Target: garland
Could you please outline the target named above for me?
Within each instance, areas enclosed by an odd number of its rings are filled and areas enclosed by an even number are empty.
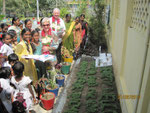
[[[43,29],[41,33],[42,37],[46,37],[46,35]],[[51,36],[51,27],[48,32],[48,36]]]
[[[52,16],[52,30],[55,31],[55,22],[56,18],[55,20],[54,16]],[[57,19],[57,26],[60,25],[60,19]]]

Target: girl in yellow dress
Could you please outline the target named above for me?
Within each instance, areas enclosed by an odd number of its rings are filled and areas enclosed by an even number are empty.
[[[24,30],[23,28],[21,35],[23,39],[16,47],[15,53],[18,55],[19,59],[24,65],[25,66],[24,75],[29,76],[30,76],[31,79],[35,82],[37,79],[37,72],[35,67],[34,60],[32,59],[25,59],[21,57],[24,55],[33,55],[33,52],[29,41],[31,37],[31,31],[29,29],[25,28]]]

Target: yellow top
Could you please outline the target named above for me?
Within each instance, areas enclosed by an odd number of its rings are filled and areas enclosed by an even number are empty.
[[[34,62],[34,60],[32,59],[25,59],[21,57],[24,55],[33,55],[32,49],[30,43],[29,46],[29,50],[28,52],[27,47],[24,41],[20,41],[22,42],[18,43],[15,49],[15,53],[18,55],[19,59],[24,65],[25,66],[24,75],[29,76],[30,76],[30,77],[34,82],[37,81],[37,73],[36,68]]]

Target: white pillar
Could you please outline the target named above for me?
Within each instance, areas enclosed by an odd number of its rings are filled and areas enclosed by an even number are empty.
[[[37,0],[37,21],[39,21],[39,0]]]

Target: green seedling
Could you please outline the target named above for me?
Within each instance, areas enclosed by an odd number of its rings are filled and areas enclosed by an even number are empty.
[[[100,110],[103,111],[110,109],[113,110],[117,110],[118,108],[119,107],[115,104],[104,104],[104,103],[100,106]]]
[[[96,100],[89,99],[91,100],[87,100],[86,105],[86,109],[87,113],[97,113],[98,109],[98,105],[96,101]]]
[[[78,83],[74,83],[72,89],[72,90],[81,91],[82,91],[84,86]]]
[[[95,89],[90,88],[88,91],[88,94],[86,95],[86,99],[96,99],[97,97],[97,93]]]
[[[101,95],[99,100],[109,100],[116,101],[117,98],[115,93],[103,93],[102,91],[102,95]]]

